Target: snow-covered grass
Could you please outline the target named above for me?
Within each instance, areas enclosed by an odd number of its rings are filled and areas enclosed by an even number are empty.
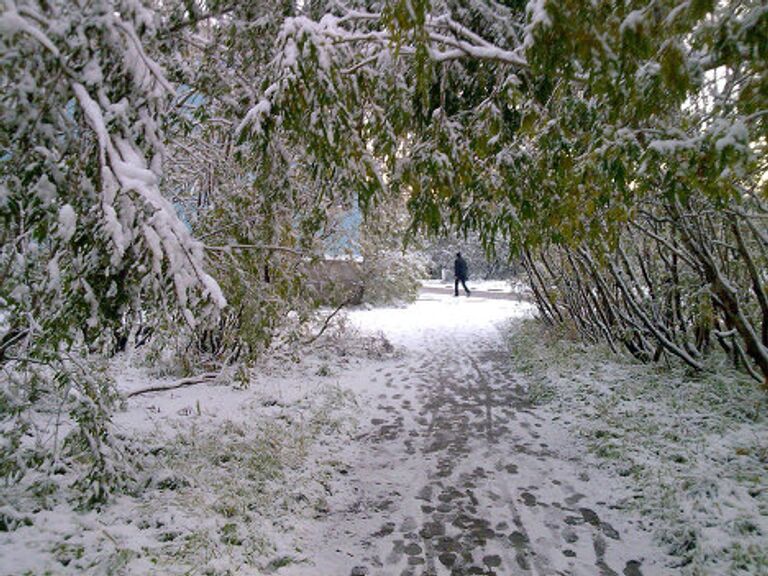
[[[553,507],[518,506],[533,541],[556,567],[571,561],[556,554],[549,524],[564,499],[558,484],[541,483],[550,474],[564,480],[584,502],[628,540],[652,527],[660,541],[681,560],[673,574],[766,574],[768,428],[764,395],[752,382],[726,369],[699,377],[641,364],[540,331],[529,302],[425,292],[417,302],[403,308],[361,308],[335,318],[330,328],[309,348],[294,348],[261,363],[247,373],[242,369],[202,384],[129,398],[113,422],[136,472],[136,487],[97,511],[77,511],[68,499],[71,477],[38,474],[0,490],[0,575],[87,574],[168,575],[346,574],[367,556],[360,543],[380,531],[385,519],[418,516],[421,501],[415,498],[439,458],[428,448],[444,434],[429,432],[412,406],[443,398],[445,409],[462,407],[465,398],[441,397],[443,371],[459,370],[458,391],[468,392],[463,380],[487,387],[497,422],[515,442],[485,445],[486,434],[467,433],[468,459],[457,469],[468,473],[482,464],[514,503],[519,490],[537,485],[539,498]],[[111,370],[124,393],[173,381],[163,363],[123,357],[112,363]],[[650,548],[636,539],[609,548],[611,565],[622,566],[627,558],[642,557],[645,574],[664,574]],[[534,408],[518,410],[503,401],[511,384],[526,384]],[[498,342],[497,324],[511,318],[510,353]],[[492,460],[515,461],[520,467],[512,481],[501,466],[494,477]],[[586,566],[592,545],[585,532],[578,550],[580,566]],[[491,511],[505,521],[506,509],[488,501]],[[592,452],[587,462],[558,456]],[[342,571],[317,571],[323,565],[345,567]],[[469,352],[493,352],[481,362]],[[585,464],[601,468],[582,476]],[[573,574],[590,574],[590,566]],[[645,525],[634,522],[640,512]]]
[[[693,374],[682,368],[640,364],[627,357],[612,355],[606,348],[578,344],[559,334],[554,334],[537,321],[516,322],[509,332],[509,346],[515,366],[526,378],[531,399],[545,409],[554,411],[589,450],[596,465],[622,478],[635,492],[626,504],[641,512],[657,538],[680,561],[675,572],[686,575],[733,574],[768,575],[768,398],[755,382],[725,365],[710,365],[705,373]]]
[[[316,349],[299,363],[289,355],[263,363],[245,380],[224,375],[217,381],[176,390],[130,397],[113,422],[131,462],[136,465],[134,490],[109,502],[102,510],[78,511],[72,503],[68,477],[49,477],[34,471],[21,484],[5,487],[0,493],[0,511],[5,522],[0,532],[0,575],[83,574],[250,574],[268,572],[287,564],[302,561],[302,553],[292,535],[297,523],[326,513],[329,479],[344,472],[334,452],[355,433],[355,398],[337,385],[323,350]],[[150,367],[123,358],[113,362],[112,369],[122,392],[165,383],[169,380],[152,376]],[[370,340],[358,339],[346,350],[351,358],[366,362],[371,346]],[[43,493],[29,488],[53,483],[59,488]]]

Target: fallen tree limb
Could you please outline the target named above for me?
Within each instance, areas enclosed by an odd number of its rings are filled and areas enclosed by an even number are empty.
[[[321,337],[328,327],[330,323],[333,318],[342,308],[350,303],[350,300],[345,300],[326,318],[320,330],[317,334],[310,338],[302,342],[302,345],[309,345],[313,343]]]
[[[342,308],[353,303],[362,296],[362,286],[360,289],[355,295],[349,297],[336,307],[331,314],[327,316],[321,328],[317,334],[306,340],[301,343],[303,345],[310,345],[320,338],[329,326],[331,321]]]
[[[207,373],[192,377],[181,379],[174,383],[167,385],[149,387],[133,391],[127,394],[125,398],[130,398],[139,395],[154,392],[161,392],[180,388],[204,383],[213,381],[220,375],[219,371],[215,373]]]

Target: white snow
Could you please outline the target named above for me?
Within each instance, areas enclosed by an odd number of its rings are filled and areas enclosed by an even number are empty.
[[[0,35],[7,36],[12,36],[18,33],[26,33],[33,37],[55,56],[59,56],[60,54],[58,49],[43,31],[22,17],[16,9],[15,2],[8,0],[4,6],[4,11],[0,16]],[[34,11],[28,10],[28,12],[34,13]]]
[[[535,309],[502,282],[474,283],[472,297],[452,297],[452,283],[430,282],[418,301],[405,307],[354,309],[332,326],[311,350],[285,350],[249,371],[223,372],[214,382],[131,397],[115,420],[116,430],[141,457],[140,492],[123,496],[99,512],[75,512],[65,501],[39,506],[29,493],[5,491],[3,514],[21,525],[0,535],[0,574],[44,573],[69,574],[119,573],[128,575],[206,573],[348,576],[356,566],[371,576],[397,574],[424,561],[436,575],[450,575],[449,563],[496,568],[495,573],[575,574],[630,573],[635,561],[646,576],[669,574],[669,558],[652,539],[650,522],[629,505],[638,496],[638,484],[587,454],[591,442],[616,440],[598,433],[606,425],[590,410],[590,436],[575,435],[584,417],[530,401],[551,394],[548,387],[520,371],[520,361],[536,361],[548,344],[527,345],[506,338]],[[110,367],[124,394],[177,380],[162,357],[143,361],[139,350],[118,358]],[[704,493],[718,489],[730,523],[748,517],[749,494],[733,479],[724,484],[708,478],[707,469],[690,469],[689,478]],[[561,393],[566,400],[588,393],[597,407],[613,393],[612,385],[596,374]],[[732,445],[750,441],[748,425],[708,448],[720,459],[733,458]],[[722,531],[719,525],[706,526],[708,497],[689,501],[711,544]],[[552,368],[566,375],[579,368],[550,361]]]
[[[61,275],[58,260],[58,254],[50,260],[47,266],[48,278],[48,289],[54,291],[60,290],[61,286]]]
[[[75,233],[76,229],[77,216],[73,208],[70,204],[65,204],[59,208],[58,223],[58,233],[63,242],[69,242]]]
[[[533,46],[534,42],[533,36],[537,27],[548,27],[552,24],[551,19],[546,9],[546,0],[529,0],[526,5],[526,15],[528,19],[524,32],[523,48],[527,49]]]
[[[549,336],[542,339],[542,329],[528,326],[512,335],[512,345],[528,350],[514,364],[525,374],[533,399],[562,416],[571,436],[590,452],[593,466],[623,478],[634,492],[627,502],[627,508],[641,512],[647,524],[653,527],[655,540],[676,556],[677,574],[763,574],[766,565],[765,540],[768,529],[765,452],[768,447],[768,424],[764,415],[766,403],[764,392],[744,375],[726,366],[709,366],[708,372],[693,378],[682,369],[666,370],[610,354],[604,347],[582,345]]]
[[[719,152],[728,147],[740,147],[748,150],[749,133],[747,128],[743,121],[739,119],[725,129],[723,135],[715,141],[715,149]]]
[[[426,560],[434,574],[450,574],[449,562],[475,567],[500,563],[497,574],[508,574],[525,566],[536,573],[596,574],[596,562],[604,562],[620,570],[636,560],[642,563],[644,575],[662,574],[661,555],[638,520],[609,510],[606,502],[615,503],[627,495],[620,483],[598,471],[584,466],[574,454],[575,446],[556,416],[545,411],[537,414],[515,404],[521,391],[515,374],[506,372],[507,360],[500,327],[511,320],[532,316],[532,305],[510,299],[467,298],[429,292],[408,308],[359,310],[349,315],[352,323],[367,333],[381,331],[400,353],[370,373],[340,373],[340,386],[354,390],[360,402],[360,429],[365,442],[344,445],[336,455],[350,467],[349,474],[331,484],[330,515],[297,528],[308,562],[292,564],[279,572],[286,575],[349,574],[364,568],[372,575],[398,574]],[[582,514],[588,514],[597,509],[608,541],[599,533],[587,538]],[[627,544],[612,541],[616,529]],[[473,531],[483,527],[482,538]],[[595,557],[594,546],[603,551]]]
[[[696,145],[697,139],[657,139],[659,140],[654,140],[649,144],[649,148],[661,154],[672,154],[679,151],[693,148]]]
[[[636,31],[643,24],[645,16],[645,9],[638,9],[630,12],[620,25],[620,33],[624,34],[627,30]]]
[[[271,108],[271,104],[269,100],[265,98],[260,100],[257,105],[251,108],[246,115],[237,128],[236,133],[239,134],[248,126],[254,125],[254,130],[257,132],[261,130],[261,119],[270,113]]]
[[[92,60],[83,68],[82,75],[83,82],[87,85],[100,85],[103,81],[103,73],[99,64],[96,60]]]
[[[469,289],[478,292],[513,294],[530,294],[530,289],[527,285],[515,279],[507,280],[474,280],[470,278],[467,282]],[[453,280],[442,280],[430,279],[423,281],[423,286],[434,288],[453,289],[454,285]]]
[[[57,196],[55,184],[51,182],[47,175],[43,174],[35,184],[33,188],[34,192],[44,205],[49,205],[54,201]]]

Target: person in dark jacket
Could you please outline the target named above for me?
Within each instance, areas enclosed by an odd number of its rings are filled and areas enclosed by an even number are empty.
[[[468,266],[466,261],[460,252],[456,254],[456,258],[454,262],[455,284],[455,294],[456,298],[459,294],[458,289],[460,281],[468,297],[471,293],[467,287],[466,282],[468,275]]]

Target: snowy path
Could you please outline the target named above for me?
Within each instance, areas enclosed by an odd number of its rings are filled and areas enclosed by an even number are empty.
[[[279,574],[328,576],[381,575],[499,574],[648,575],[668,573],[662,568],[663,554],[651,544],[649,535],[616,504],[627,495],[618,482],[589,467],[575,441],[567,436],[554,415],[526,403],[522,378],[510,373],[499,323],[531,313],[529,304],[479,298],[454,298],[424,292],[417,303],[405,308],[354,312],[352,321],[364,331],[381,330],[403,353],[400,357],[373,365],[370,373],[357,371],[340,375],[340,385],[354,390],[361,399],[363,425],[357,440],[344,447],[338,457],[351,467],[330,484],[329,514],[297,529],[305,538],[304,554],[312,563],[287,566]]]

